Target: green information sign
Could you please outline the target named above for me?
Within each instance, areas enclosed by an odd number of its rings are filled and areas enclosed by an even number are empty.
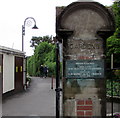
[[[80,77],[80,79],[84,78],[88,79],[87,78],[95,79],[93,78],[104,78],[104,60],[67,60],[66,62],[65,77],[68,78],[74,78],[79,79]]]

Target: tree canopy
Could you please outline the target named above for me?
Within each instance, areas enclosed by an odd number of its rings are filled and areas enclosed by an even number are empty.
[[[36,46],[34,53],[34,55],[29,58],[28,61],[28,71],[29,75],[36,76],[40,76],[40,66],[42,65],[46,65],[48,67],[49,71],[49,76],[55,75],[55,45],[44,41],[40,43],[38,43],[40,44]]]
[[[115,34],[114,35],[119,38],[120,38],[120,1],[118,2],[114,2],[114,4],[112,6],[113,11],[115,16],[116,30]]]
[[[114,62],[116,66],[116,67],[120,67],[120,2],[114,2],[114,4],[112,6],[113,11],[115,20],[116,28],[114,35],[108,38],[107,41],[107,63],[110,63],[111,54],[114,54]]]
[[[53,39],[52,41],[52,36],[47,35],[42,37],[41,36],[37,37],[34,36],[34,38],[33,36],[30,42],[31,43],[30,47],[32,47],[36,48],[39,44],[39,43],[43,42],[54,43]]]

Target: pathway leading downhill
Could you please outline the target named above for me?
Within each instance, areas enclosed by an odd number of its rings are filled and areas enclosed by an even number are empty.
[[[19,116],[24,116],[26,117],[21,117],[22,118],[42,118],[38,116],[55,116],[56,104],[56,95],[55,90],[54,90],[56,85],[55,84],[55,78],[54,81],[54,89],[51,89],[51,78],[47,78],[33,77],[32,80],[30,87],[28,90],[21,93],[16,94],[11,96],[4,100],[3,99],[2,110],[2,115],[5,116],[15,116],[17,117],[2,117],[5,118],[20,118]],[[114,112],[120,112],[120,104],[116,103],[114,103]],[[111,103],[109,102],[107,102],[107,113],[111,113]],[[27,117],[27,116],[31,116],[32,117]],[[54,117],[49,117],[52,118]]]
[[[33,77],[32,80],[30,88],[25,92],[19,93],[15,95],[11,96],[3,101],[2,108],[2,115],[5,116],[55,116],[55,103],[56,99],[55,94],[55,87],[54,88],[52,91],[51,86],[51,78],[47,78]],[[54,83],[54,87],[55,85]]]

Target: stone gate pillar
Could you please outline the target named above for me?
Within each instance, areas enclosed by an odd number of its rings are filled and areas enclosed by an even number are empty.
[[[106,86],[105,73],[105,53],[106,39],[113,34],[114,30],[114,21],[112,16],[108,9],[102,5],[96,2],[74,2],[63,9],[61,13],[60,12],[57,18],[57,25],[56,32],[63,45],[63,116],[80,116],[84,117],[88,116],[98,116],[102,117],[106,116],[106,89],[105,84]]]

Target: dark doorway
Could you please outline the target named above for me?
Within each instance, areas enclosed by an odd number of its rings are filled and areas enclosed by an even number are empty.
[[[23,90],[23,58],[21,57],[15,57],[15,91],[19,91]]]

